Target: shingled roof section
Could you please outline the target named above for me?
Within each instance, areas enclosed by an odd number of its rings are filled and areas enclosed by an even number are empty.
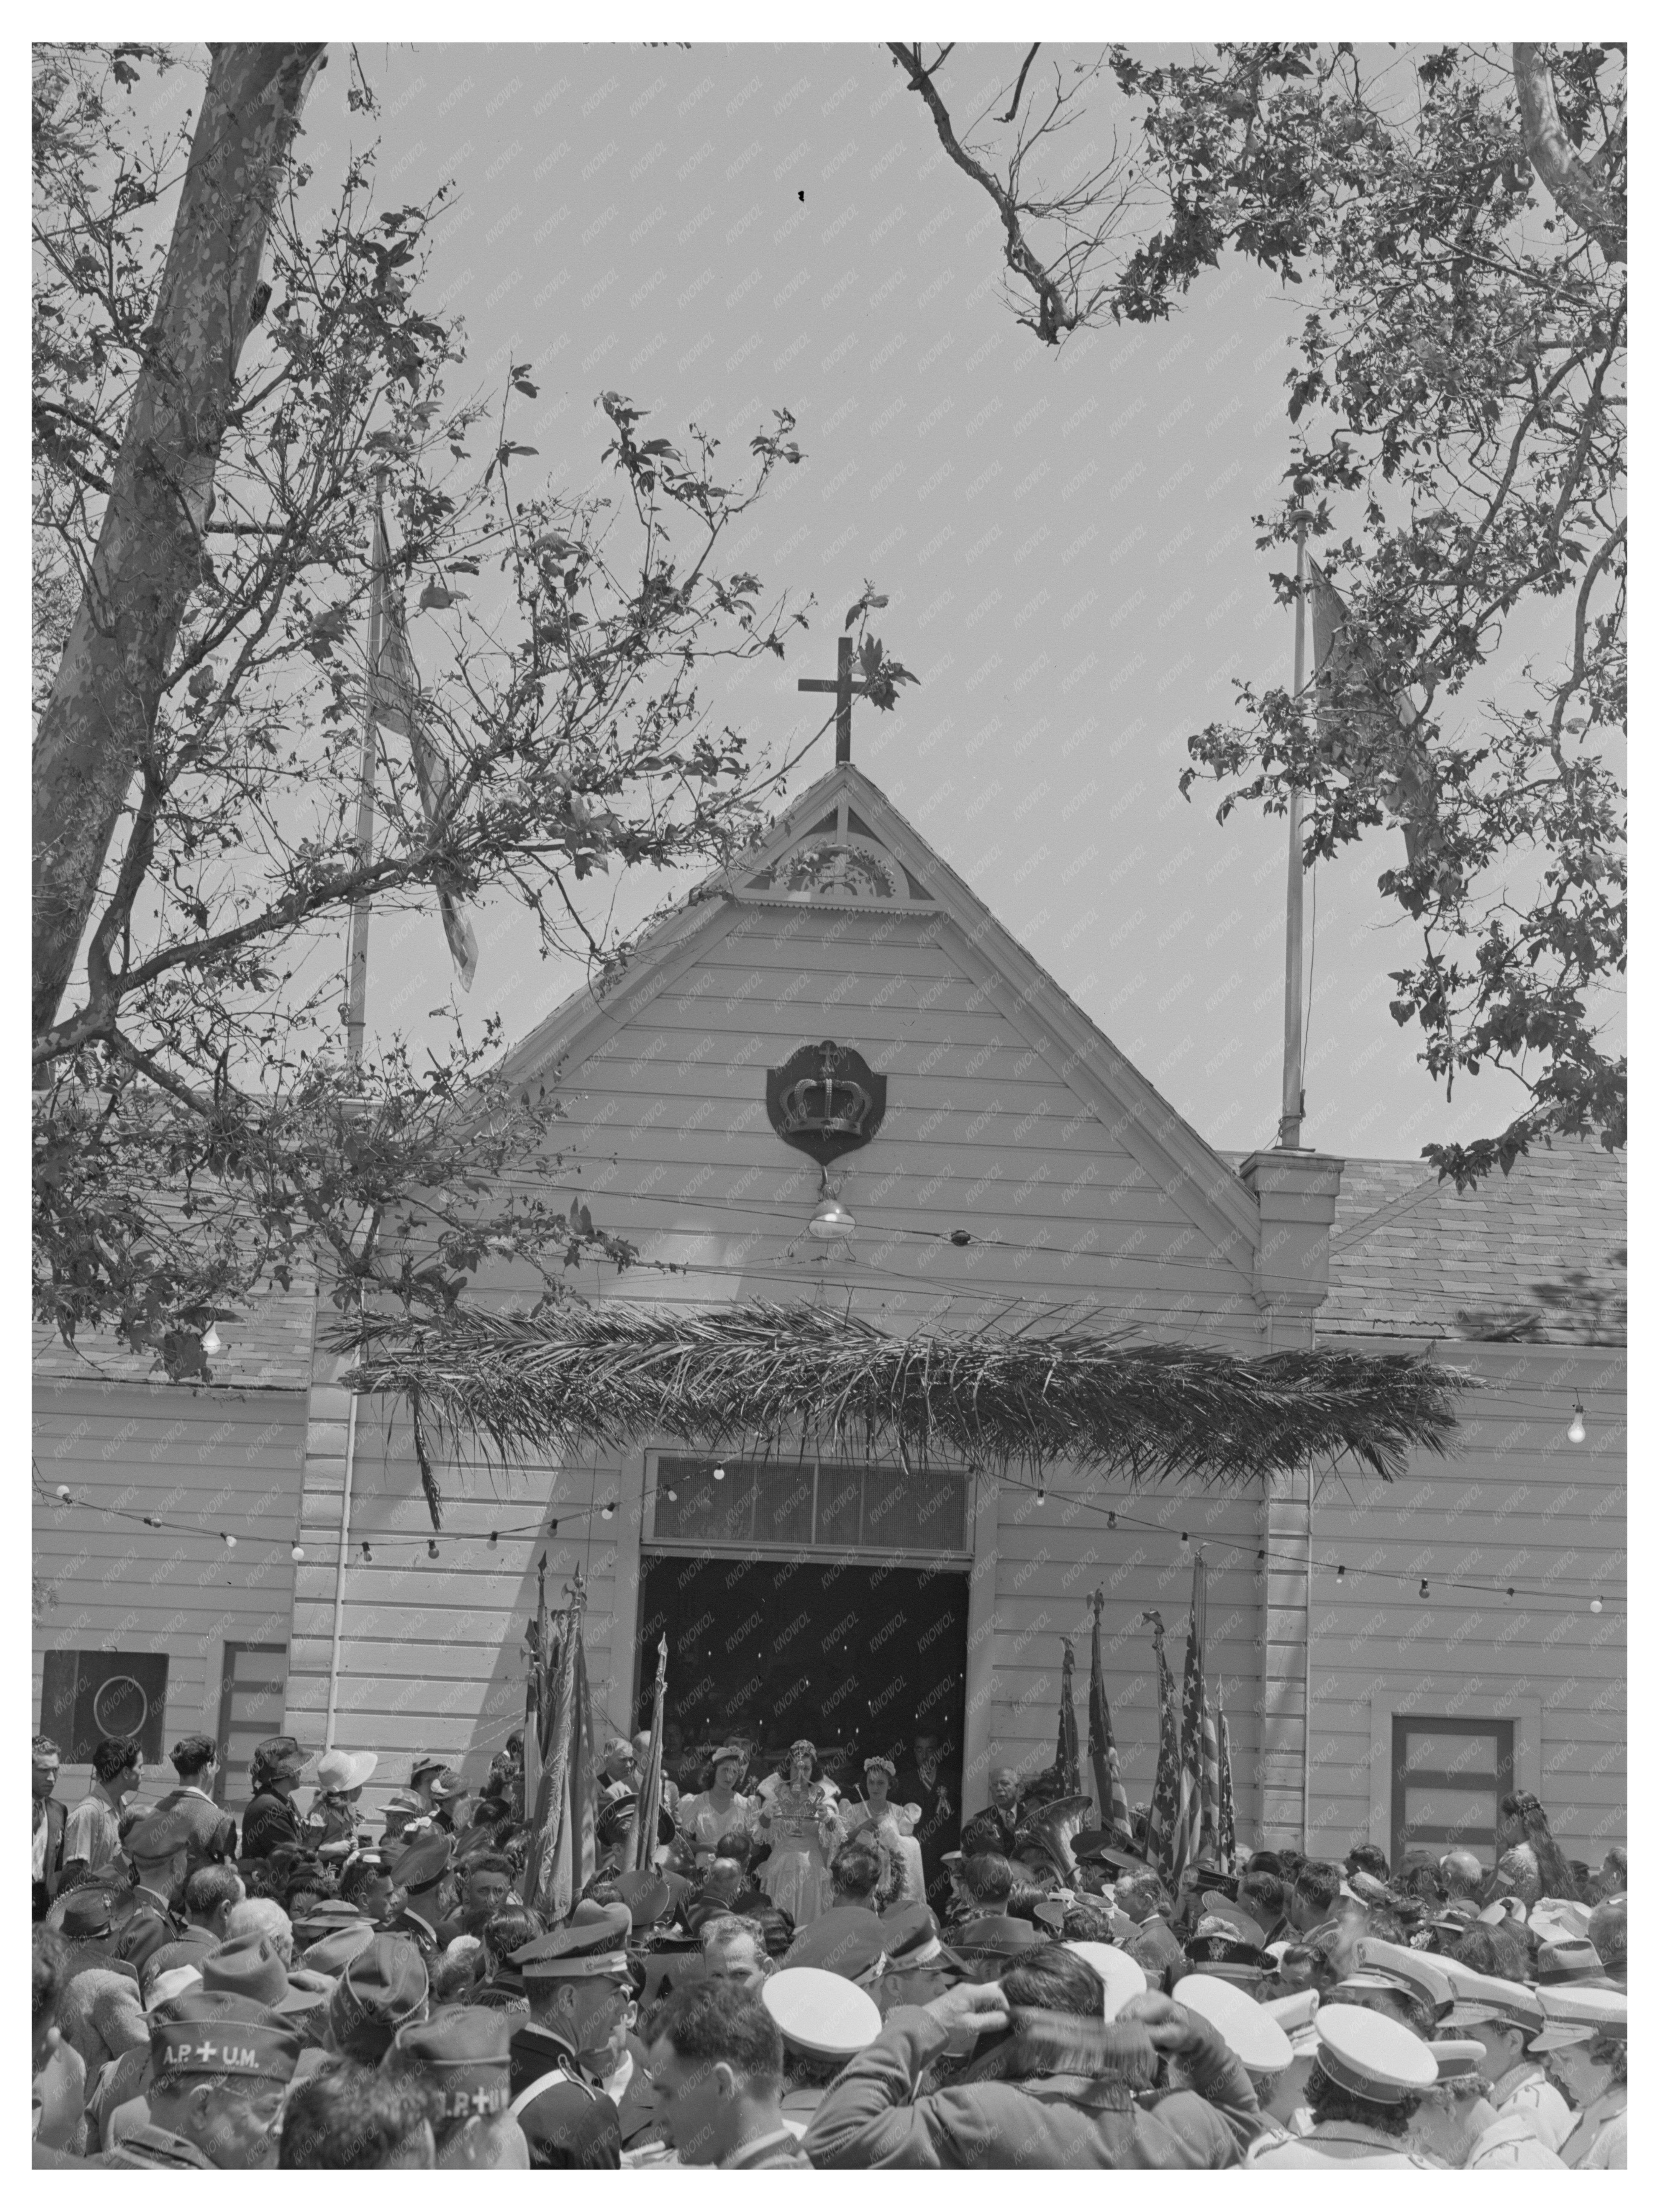
[[[209,1362],[212,1388],[301,1390],[310,1387],[317,1289],[314,1274],[296,1268],[292,1287],[285,1291],[273,1286],[240,1307],[236,1316],[218,1323],[225,1350]],[[166,1374],[156,1354],[131,1352],[106,1333],[82,1332],[73,1346],[64,1343],[55,1331],[38,1326],[33,1329],[33,1370],[37,1378],[166,1383]],[[199,1381],[172,1387],[201,1389]]]
[[[1626,1335],[1627,1164],[1595,1143],[1559,1140],[1523,1158],[1506,1177],[1496,1173],[1462,1194],[1420,1162],[1347,1158],[1342,1176],[1332,1247],[1330,1296],[1317,1316],[1319,1335],[1428,1333],[1443,1338],[1623,1344]]]

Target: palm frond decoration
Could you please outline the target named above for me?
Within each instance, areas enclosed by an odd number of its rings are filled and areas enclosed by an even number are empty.
[[[359,1362],[344,1379],[355,1391],[408,1401],[422,1459],[471,1444],[512,1460],[628,1448],[654,1437],[702,1449],[764,1452],[806,1443],[831,1456],[896,1457],[906,1468],[945,1459],[1003,1474],[1066,1465],[1131,1485],[1178,1480],[1237,1489],[1274,1473],[1343,1464],[1393,1480],[1415,1450],[1453,1451],[1457,1397],[1475,1378],[1425,1357],[1319,1348],[1245,1358],[1214,1346],[1134,1342],[1079,1332],[1039,1336],[1001,1332],[890,1334],[852,1313],[759,1301],[705,1311],[665,1312],[569,1300],[532,1316],[459,1307],[442,1316],[354,1316],[335,1340]]]

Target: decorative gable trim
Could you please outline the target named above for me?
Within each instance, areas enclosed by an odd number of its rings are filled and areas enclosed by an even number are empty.
[[[767,856],[732,886],[734,896],[745,903],[804,905],[933,913],[937,908],[927,888],[883,836],[859,815],[851,804],[851,792],[844,787],[833,805],[805,831]]]
[[[950,932],[952,951],[997,1010],[1045,1058],[1152,1178],[1243,1277],[1252,1297],[1261,1222],[1259,1207],[1232,1170],[1000,923],[969,887],[920,837],[878,787],[851,763],[840,764],[790,806],[757,849],[708,878],[643,939],[623,979],[602,998],[580,991],[507,1057],[502,1072],[520,1080],[559,1065],[573,1068],[741,922],[745,907],[806,904],[829,910],[930,915]],[[810,884],[791,888],[785,865],[790,855],[832,836],[836,844],[879,857],[889,874],[889,896],[815,896]]]

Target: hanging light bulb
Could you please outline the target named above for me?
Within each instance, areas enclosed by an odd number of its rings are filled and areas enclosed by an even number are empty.
[[[671,1487],[665,1491],[665,1496],[670,1503],[678,1503],[678,1491]]]
[[[608,1501],[600,1508],[600,1518],[609,1521],[614,1516],[616,1510],[615,1501]]]
[[[493,1530],[489,1533],[486,1547],[494,1550],[498,1548],[498,1540],[497,1532]]]
[[[296,1543],[291,1549],[290,1557],[295,1563],[302,1563],[307,1557],[303,1547]]]
[[[362,1540],[361,1547],[363,1561],[367,1564],[373,1564],[373,1557],[368,1540]]]
[[[202,1340],[202,1350],[207,1356],[214,1356],[223,1351],[223,1342],[216,1328],[216,1322],[210,1319],[209,1328]]]
[[[1188,1547],[1189,1540],[1188,1532],[1182,1531],[1179,1536],[1179,1542],[1182,1547]]]
[[[1506,1588],[1506,1597],[1512,1600],[1516,1594],[1513,1586]]]
[[[1346,1578],[1346,1566],[1339,1563],[1336,1571],[1337,1580],[1340,1583]]]
[[[1036,1502],[1040,1506],[1046,1503],[1046,1489],[1040,1482],[1036,1493]]]
[[[1580,1445],[1586,1441],[1587,1431],[1584,1412],[1579,1395],[1575,1392],[1575,1407],[1573,1416],[1566,1431],[1569,1441]]]
[[[549,1527],[549,1532],[550,1535],[556,1536],[559,1527],[559,1521],[556,1518],[550,1521]]]
[[[1117,1516],[1115,1510],[1109,1510],[1107,1517],[1107,1527],[1109,1531],[1117,1529]]]
[[[1429,1598],[1430,1591],[1428,1578],[1425,1577],[1421,1581],[1419,1586],[1419,1598],[1425,1600]]]
[[[1589,1609],[1594,1613],[1599,1614],[1603,1609],[1602,1601],[1598,1597],[1591,1599]]]
[[[228,1533],[223,1533],[222,1539],[227,1549],[235,1549],[238,1540],[234,1535]]]
[[[61,1484],[56,1487],[56,1496],[64,1502],[72,1502],[72,1494],[69,1486]]]
[[[435,1537],[428,1540],[427,1549],[427,1553],[429,1559],[435,1560],[440,1557],[439,1548]]]
[[[831,1241],[852,1237],[856,1231],[856,1219],[841,1203],[837,1197],[827,1194],[821,1200],[808,1224],[810,1235],[821,1241]]]
[[[726,1479],[726,1470],[723,1465],[717,1465],[713,1471],[713,1480],[717,1482],[722,1481]]]

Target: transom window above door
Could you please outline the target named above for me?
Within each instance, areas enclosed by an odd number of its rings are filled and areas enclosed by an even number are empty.
[[[648,1492],[646,1540],[658,1545],[897,1553],[969,1553],[968,1473],[932,1467],[908,1474],[900,1468],[805,1456],[775,1460],[684,1456],[654,1454],[654,1482]]]

